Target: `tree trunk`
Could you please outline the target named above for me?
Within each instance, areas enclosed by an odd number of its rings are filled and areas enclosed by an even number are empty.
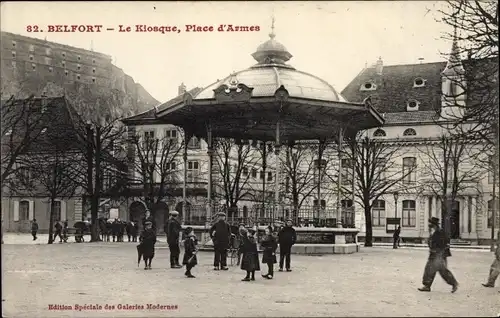
[[[299,205],[298,198],[294,197],[293,200],[293,212],[292,217],[291,219],[295,222],[293,223],[298,224],[298,215]]]
[[[367,247],[372,247],[373,245],[373,239],[372,222],[371,211],[371,207],[367,206],[366,205],[364,209],[365,219],[365,242],[364,246]]]
[[[100,241],[98,229],[98,220],[97,222],[98,216],[98,210],[99,198],[97,195],[93,194],[91,197],[91,238],[90,242],[95,242]]]
[[[54,220],[54,210],[55,200],[53,199],[50,200],[49,226],[49,230],[48,232],[49,236],[48,240],[48,244],[52,244],[53,242],[53,238]]]

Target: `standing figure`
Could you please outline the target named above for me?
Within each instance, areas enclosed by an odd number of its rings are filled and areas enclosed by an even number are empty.
[[[118,219],[118,242],[124,242],[124,237],[126,224],[125,222]]]
[[[497,241],[497,246],[495,252],[495,259],[490,268],[490,271],[487,283],[482,285],[485,287],[493,288],[495,285],[496,280],[500,274],[500,231],[498,232]]]
[[[56,221],[55,226],[54,224],[55,229],[54,238],[53,236],[53,241],[55,241],[56,237],[59,236],[60,242],[61,244],[63,239],[62,234],[62,226],[59,221]]]
[[[37,232],[39,228],[38,224],[36,220],[37,219],[33,219],[31,227],[32,237],[33,235],[33,241],[36,240],[37,240]]]
[[[179,244],[179,239],[181,232],[182,228],[180,223],[178,220],[179,212],[173,210],[170,214],[170,218],[167,223],[167,242],[169,247],[170,253],[170,262],[171,268],[179,268],[183,267],[179,264],[180,249]]]
[[[109,242],[110,242],[110,238],[113,232],[113,221],[110,219],[108,219],[105,224],[106,232],[106,241]]]
[[[191,272],[192,268],[197,265],[197,247],[198,241],[194,233],[194,231],[191,227],[187,227],[184,233],[186,237],[184,241],[184,245],[185,251],[183,259],[183,264],[186,265],[186,269],[185,276],[189,278],[196,278]]]
[[[255,271],[260,271],[259,258],[258,256],[257,243],[254,236],[255,230],[251,229],[246,232],[246,228],[243,233],[243,244],[241,247],[241,251],[243,255],[241,263],[241,269],[246,271],[246,277],[241,281],[246,281],[255,280]]]
[[[447,267],[447,257],[451,256],[449,246],[448,237],[444,230],[439,227],[439,218],[433,217],[429,221],[429,227],[432,233],[429,242],[430,253],[425,268],[423,278],[423,287],[418,289],[419,291],[426,292],[430,292],[432,283],[433,283],[437,271],[447,283],[452,286],[452,293],[456,292],[459,285],[452,273]]]
[[[66,219],[63,224],[62,234],[64,242],[67,242],[68,238],[68,222]]]
[[[400,240],[401,226],[398,226],[398,227],[394,233],[393,236],[393,249],[398,249],[396,248],[400,247]]]
[[[133,224],[133,231],[132,235],[133,239],[133,242],[137,242],[137,239],[139,231],[139,226],[138,222],[132,222]]]
[[[231,233],[229,224],[225,221],[226,215],[224,212],[220,212],[216,215],[218,216],[218,221],[211,227],[210,232],[210,236],[212,240],[214,248],[214,270],[228,270],[227,263],[227,251],[229,247]]]
[[[112,237],[114,243],[116,238],[117,240],[118,232],[118,221],[116,218],[112,223],[111,227],[112,231]]]
[[[144,270],[151,270],[151,262],[154,257],[155,253],[156,234],[152,228],[152,222],[145,222],[145,230],[141,233],[140,238],[140,250],[141,250],[145,266]]]
[[[128,238],[128,242],[131,242],[131,240],[133,232],[133,226],[134,226],[133,222],[129,221],[130,222],[127,222],[126,226],[125,230],[126,228],[126,233]]]
[[[261,240],[261,245],[264,250],[263,252],[262,263],[267,264],[268,268],[268,272],[266,275],[262,275],[263,278],[272,279],[274,274],[274,265],[277,261],[276,259],[276,255],[277,243],[272,231],[273,229],[270,225],[265,231],[265,235],[262,241]]]
[[[289,272],[291,271],[291,247],[295,244],[296,240],[296,232],[292,225],[293,224],[291,219],[287,219],[286,226],[281,229],[278,235],[278,237],[280,248],[280,254],[279,271],[283,271],[283,264],[286,257],[286,271]]]

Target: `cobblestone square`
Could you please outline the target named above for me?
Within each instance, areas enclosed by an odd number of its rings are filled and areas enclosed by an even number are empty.
[[[461,284],[455,295],[438,275],[431,293],[418,292],[428,251],[421,249],[362,248],[360,253],[350,255],[292,256],[293,273],[277,272],[274,280],[265,280],[257,273],[255,282],[242,282],[245,273],[234,265],[226,272],[212,270],[212,253],[200,252],[199,265],[192,270],[197,279],[188,279],[183,276],[184,269],[170,269],[168,265],[168,250],[161,242],[157,248],[152,271],[145,271],[142,266],[137,267],[135,243],[96,243],[47,245],[44,236],[35,243],[27,237],[5,235],[2,247],[3,276],[2,293],[3,317],[178,317],[215,316],[219,317],[238,316],[255,317],[278,316],[496,316],[500,311],[500,288],[488,289],[481,287],[487,276],[494,255],[486,251],[452,250],[453,257],[448,260],[450,268]],[[75,310],[75,304],[103,306],[100,310]],[[73,306],[73,310],[49,310],[49,305]],[[118,309],[119,304],[126,306],[143,305],[144,309]],[[162,309],[147,309],[147,304],[170,306]],[[106,305],[115,306],[114,310],[106,309]]]

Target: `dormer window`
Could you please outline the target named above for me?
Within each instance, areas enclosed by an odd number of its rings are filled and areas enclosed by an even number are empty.
[[[381,129],[377,129],[374,133],[373,136],[376,137],[384,137],[386,136],[386,132],[385,131]]]
[[[414,88],[425,87],[426,81],[425,79],[419,77],[414,80],[414,84],[413,86]]]
[[[407,129],[403,132],[403,136],[416,136],[416,132],[413,128],[409,128]]]
[[[416,100],[409,100],[407,103],[407,111],[418,111],[420,103]]]
[[[370,82],[367,82],[363,84],[360,89],[362,91],[369,91],[376,90],[376,85],[374,83]]]

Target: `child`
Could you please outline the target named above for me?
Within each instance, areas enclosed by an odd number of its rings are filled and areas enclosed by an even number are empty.
[[[184,245],[185,251],[183,259],[183,265],[186,265],[186,269],[185,276],[188,278],[195,278],[195,276],[191,274],[191,270],[197,263],[197,255],[196,257],[197,249],[197,239],[194,233],[193,228],[189,227],[185,231],[185,235],[188,237],[184,241]]]
[[[241,251],[243,255],[241,263],[241,269],[247,271],[246,277],[241,281],[246,281],[255,280],[255,271],[260,271],[259,260],[256,241],[254,237],[255,231],[251,229],[247,232],[242,230],[243,243],[241,247]]]
[[[141,233],[140,238],[140,243],[138,249],[138,251],[142,252],[143,259],[145,264],[145,270],[151,270],[151,262],[154,257],[155,253],[155,244],[157,240],[156,234],[152,228],[152,222],[149,221],[145,223],[145,230]]]
[[[262,260],[262,263],[267,264],[268,268],[268,274],[261,276],[267,279],[272,279],[274,271],[274,264],[277,263],[276,257],[276,253],[277,245],[276,240],[272,233],[272,227],[270,226],[265,229],[265,235],[260,245],[264,248]]]

